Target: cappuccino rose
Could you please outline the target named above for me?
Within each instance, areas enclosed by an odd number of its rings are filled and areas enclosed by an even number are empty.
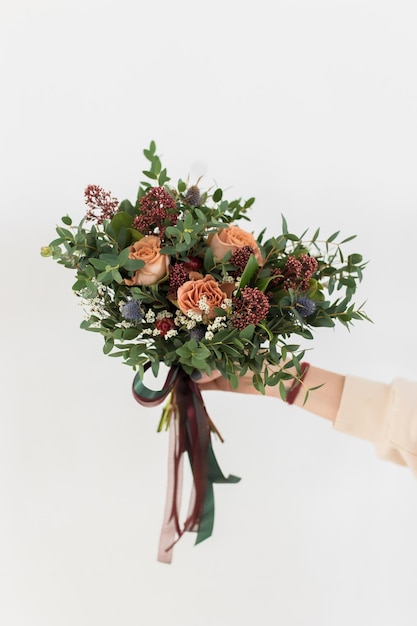
[[[211,275],[206,275],[205,277],[195,280],[189,280],[179,287],[177,293],[177,301],[179,309],[186,314],[190,311],[200,314],[206,314],[209,320],[217,316],[213,308],[220,307],[224,300],[228,295]],[[208,308],[207,312],[202,310],[199,305],[203,299]]]
[[[229,225],[228,227],[220,230],[209,238],[208,243],[213,252],[214,256],[222,260],[229,250],[233,252],[248,245],[253,249],[253,253],[259,265],[262,266],[264,262],[263,258],[255,239],[252,234],[244,230],[237,226]]]
[[[130,259],[141,260],[146,263],[142,268],[135,271],[134,276],[130,279],[125,279],[125,283],[130,286],[148,286],[156,283],[167,275],[170,261],[170,257],[161,253],[161,243],[158,236],[149,235],[136,242],[131,246],[131,250],[129,256]]]

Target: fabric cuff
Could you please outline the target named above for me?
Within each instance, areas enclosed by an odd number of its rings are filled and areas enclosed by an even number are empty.
[[[390,385],[353,376],[346,376],[340,406],[334,424],[336,430],[370,441],[376,442],[382,439],[387,428],[386,419],[386,414],[389,401]]]

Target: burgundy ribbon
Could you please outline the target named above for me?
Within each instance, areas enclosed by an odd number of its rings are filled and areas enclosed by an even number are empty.
[[[213,482],[235,483],[241,479],[231,475],[226,478],[222,473],[215,458],[211,441],[211,431],[217,432],[207,413],[198,385],[180,367],[172,366],[163,387],[160,391],[154,391],[145,387],[140,376],[136,375],[133,384],[133,395],[142,406],[157,406],[172,393],[169,424],[168,480],[164,518],[159,543],[158,560],[169,564],[172,559],[173,547],[185,532],[197,531],[197,544],[212,535],[214,519],[214,507]],[[183,464],[184,452],[188,455],[193,478],[188,513],[183,524],[180,523],[180,513],[183,477]]]

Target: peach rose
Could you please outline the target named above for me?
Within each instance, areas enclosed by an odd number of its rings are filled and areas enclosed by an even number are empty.
[[[186,314],[190,311],[200,314],[204,312],[199,308],[199,303],[203,297],[208,307],[207,316],[210,320],[217,316],[213,308],[220,307],[227,295],[226,291],[223,291],[222,287],[209,273],[205,277],[195,280],[189,280],[179,287],[177,293],[177,301],[179,309]]]
[[[223,259],[226,254],[230,249],[232,252],[245,246],[250,246],[254,251],[254,255],[259,265],[262,266],[264,262],[262,255],[252,234],[244,230],[237,226],[229,225],[228,227],[220,230],[209,238],[208,243],[214,254],[218,259]]]
[[[161,243],[159,237],[151,235],[144,237],[132,245],[129,257],[130,259],[141,260],[146,264],[140,269],[136,270],[132,279],[125,279],[125,284],[132,286],[136,286],[141,285],[146,286],[154,284],[167,275],[170,261],[170,256],[160,253],[161,247]]]

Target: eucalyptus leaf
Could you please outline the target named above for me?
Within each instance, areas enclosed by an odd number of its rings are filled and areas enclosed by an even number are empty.
[[[126,229],[132,226],[133,222],[133,216],[127,212],[123,211],[119,211],[121,212],[116,213],[110,222],[111,226],[117,236],[121,228],[125,228]],[[123,202],[128,202],[127,200]]]
[[[242,274],[239,286],[239,291],[240,291],[249,284],[251,280],[256,273],[259,269],[258,263],[254,255],[252,253],[249,258],[243,273]]]

